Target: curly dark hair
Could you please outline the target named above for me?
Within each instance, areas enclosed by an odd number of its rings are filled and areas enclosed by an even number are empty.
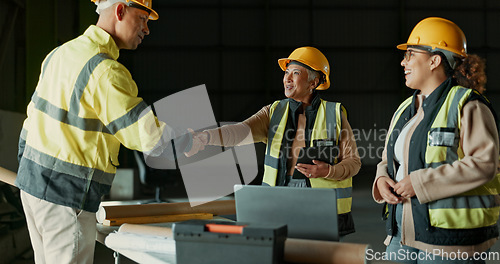
[[[469,88],[476,89],[478,92],[483,93],[486,91],[485,86],[487,79],[485,71],[486,65],[485,59],[475,54],[469,54],[457,68],[454,72],[453,76],[457,81],[459,85]]]

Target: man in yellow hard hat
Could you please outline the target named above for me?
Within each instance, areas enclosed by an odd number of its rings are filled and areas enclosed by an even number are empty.
[[[21,189],[21,196],[34,253],[36,263],[93,263],[97,220],[95,215],[103,195],[109,192],[118,164],[118,152],[121,144],[128,148],[143,151],[152,151],[158,148],[164,126],[156,127],[155,117],[141,98],[137,97],[138,89],[128,70],[117,61],[120,49],[135,49],[149,33],[148,21],[157,19],[158,15],[152,8],[151,0],[94,0],[99,16],[97,24],[89,27],[83,34],[51,51],[42,63],[40,78],[27,110],[27,118],[24,122],[19,143],[19,168],[15,185]]]
[[[337,190],[338,202],[339,231],[341,236],[354,232],[354,224],[351,213],[352,197],[352,178],[359,171],[361,164],[352,130],[348,122],[345,108],[340,103],[324,101],[317,90],[327,90],[330,86],[330,67],[327,59],[319,50],[313,47],[300,47],[295,50],[286,58],[279,59],[278,64],[284,72],[283,83],[284,94],[287,98],[268,105],[246,120],[240,123],[198,133],[196,137],[202,145],[193,147],[188,155],[192,155],[199,149],[203,149],[205,145],[222,145],[221,138],[224,146],[262,142],[267,144],[263,180],[263,185],[274,186],[284,186],[322,188],[332,188]],[[302,148],[306,147],[311,148],[325,147],[331,162],[313,159],[313,164],[297,163]],[[254,140],[248,140],[247,136],[250,130]],[[312,154],[314,151],[304,151],[305,155]],[[334,154],[334,150],[338,150],[338,155]]]

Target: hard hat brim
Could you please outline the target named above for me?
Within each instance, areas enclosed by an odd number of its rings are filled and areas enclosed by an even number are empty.
[[[144,5],[144,4],[137,2],[134,1],[134,3],[140,5],[150,11],[149,18],[149,20],[157,20],[159,17],[158,13],[151,8]]]
[[[405,44],[400,44],[396,46],[398,48],[396,49],[403,50],[407,50],[408,44],[409,43],[403,43]]]
[[[159,18],[159,16],[157,12],[151,9],[150,8],[151,12],[149,18],[151,20],[158,20]]]
[[[458,56],[465,57],[467,57],[467,53],[453,49],[449,48],[444,48],[442,47],[440,48],[430,45],[415,44],[409,43],[403,43],[405,44],[400,44],[395,47],[400,50],[407,50],[408,46],[424,46],[430,48],[432,52],[433,51],[445,50],[453,53]]]

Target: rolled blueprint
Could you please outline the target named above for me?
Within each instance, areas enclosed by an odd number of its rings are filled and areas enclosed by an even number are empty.
[[[118,232],[124,232],[138,234],[142,235],[161,236],[173,238],[172,228],[168,227],[149,225],[127,224],[122,224],[119,229]]]
[[[347,243],[315,240],[287,238],[285,242],[284,257],[285,262],[290,263],[314,263],[337,264],[362,264],[367,263],[366,258],[366,250],[371,247],[367,244]],[[168,227],[145,225],[124,224],[120,227],[119,232],[125,232],[138,235],[149,236],[153,235],[173,238],[172,229]]]
[[[115,250],[131,250],[143,252],[152,252],[172,255],[175,256],[175,241],[172,236],[170,228],[141,225],[131,225],[125,224],[116,232],[110,233],[105,240],[105,245]]]
[[[369,245],[365,244],[346,243],[314,240],[302,239],[296,239],[288,238],[285,242],[284,260],[289,263],[318,263],[341,264],[362,264],[367,263],[365,255]]]
[[[14,183],[16,179],[17,175],[16,173],[7,169],[0,167],[0,181],[4,182],[13,186],[16,187]]]

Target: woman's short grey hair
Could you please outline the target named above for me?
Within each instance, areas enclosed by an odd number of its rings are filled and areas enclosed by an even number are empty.
[[[306,69],[308,73],[308,81],[310,82],[314,80],[316,78],[318,78],[319,80],[320,74],[320,73],[316,71],[309,69],[306,68]],[[318,87],[319,85],[322,82],[318,82]]]

